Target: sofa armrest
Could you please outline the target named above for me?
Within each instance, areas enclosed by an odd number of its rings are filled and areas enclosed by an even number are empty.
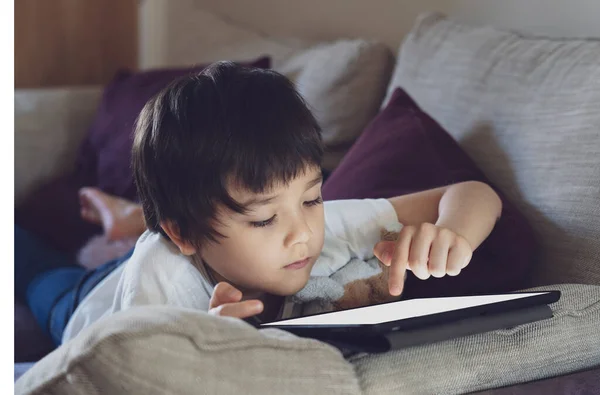
[[[34,188],[45,182],[62,174],[72,168],[78,147],[91,123],[102,93],[102,88],[98,86],[90,87],[74,87],[31,89],[15,89],[15,206]]]

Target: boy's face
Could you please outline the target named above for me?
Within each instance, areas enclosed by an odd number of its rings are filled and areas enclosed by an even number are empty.
[[[217,215],[216,231],[227,237],[219,239],[218,243],[208,243],[199,251],[200,255],[215,273],[218,281],[226,281],[243,290],[265,292],[282,296],[295,294],[304,287],[309,278],[311,270],[322,250],[324,239],[324,213],[321,195],[322,176],[319,168],[310,168],[287,185],[275,185],[272,191],[264,194],[254,194],[245,190],[230,188],[229,192],[235,200],[245,205],[249,202],[253,202],[246,214],[239,214],[225,208],[219,208]]]

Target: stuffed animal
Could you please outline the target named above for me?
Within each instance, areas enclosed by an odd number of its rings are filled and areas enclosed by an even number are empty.
[[[294,296],[294,302],[303,304],[303,315],[353,308],[397,300],[401,297],[390,295],[388,286],[389,268],[382,264],[375,256],[374,257],[365,261],[358,259],[352,259],[345,265],[329,276],[312,276],[304,288]],[[381,240],[390,241],[396,241],[398,236],[397,232],[381,230]]]

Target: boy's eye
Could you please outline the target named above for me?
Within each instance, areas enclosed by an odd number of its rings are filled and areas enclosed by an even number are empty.
[[[309,207],[315,206],[323,203],[322,197],[320,195],[317,199],[310,201],[308,201],[304,202],[305,205]]]
[[[250,222],[251,226],[254,227],[258,228],[265,227],[271,225],[275,222],[277,216],[275,214],[274,216],[266,220],[262,221],[256,221]],[[318,198],[313,200],[304,202],[304,205],[308,207],[312,207],[323,203],[322,197],[320,195]]]
[[[260,228],[261,227],[265,227],[272,224],[274,221],[276,217],[276,215],[274,215],[274,216],[266,220],[262,221],[250,222],[250,224],[254,227]]]

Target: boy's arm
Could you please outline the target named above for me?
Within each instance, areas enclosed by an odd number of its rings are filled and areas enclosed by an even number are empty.
[[[425,280],[430,276],[441,277],[446,275],[457,276],[469,263],[473,252],[489,235],[501,213],[502,207],[501,200],[491,187],[483,183],[472,181],[389,199],[398,217],[398,221],[404,225],[396,242],[381,241],[375,245],[374,253],[386,266],[390,266],[389,277],[389,289],[391,295],[401,295],[406,270],[411,270],[416,277]]]
[[[434,224],[439,227],[448,229],[465,238],[474,251],[487,237],[491,232],[502,211],[502,204],[500,199],[493,189],[486,184],[475,181],[469,181],[448,186],[388,199],[394,208],[398,217],[399,222],[406,226],[416,226],[426,223]]]

